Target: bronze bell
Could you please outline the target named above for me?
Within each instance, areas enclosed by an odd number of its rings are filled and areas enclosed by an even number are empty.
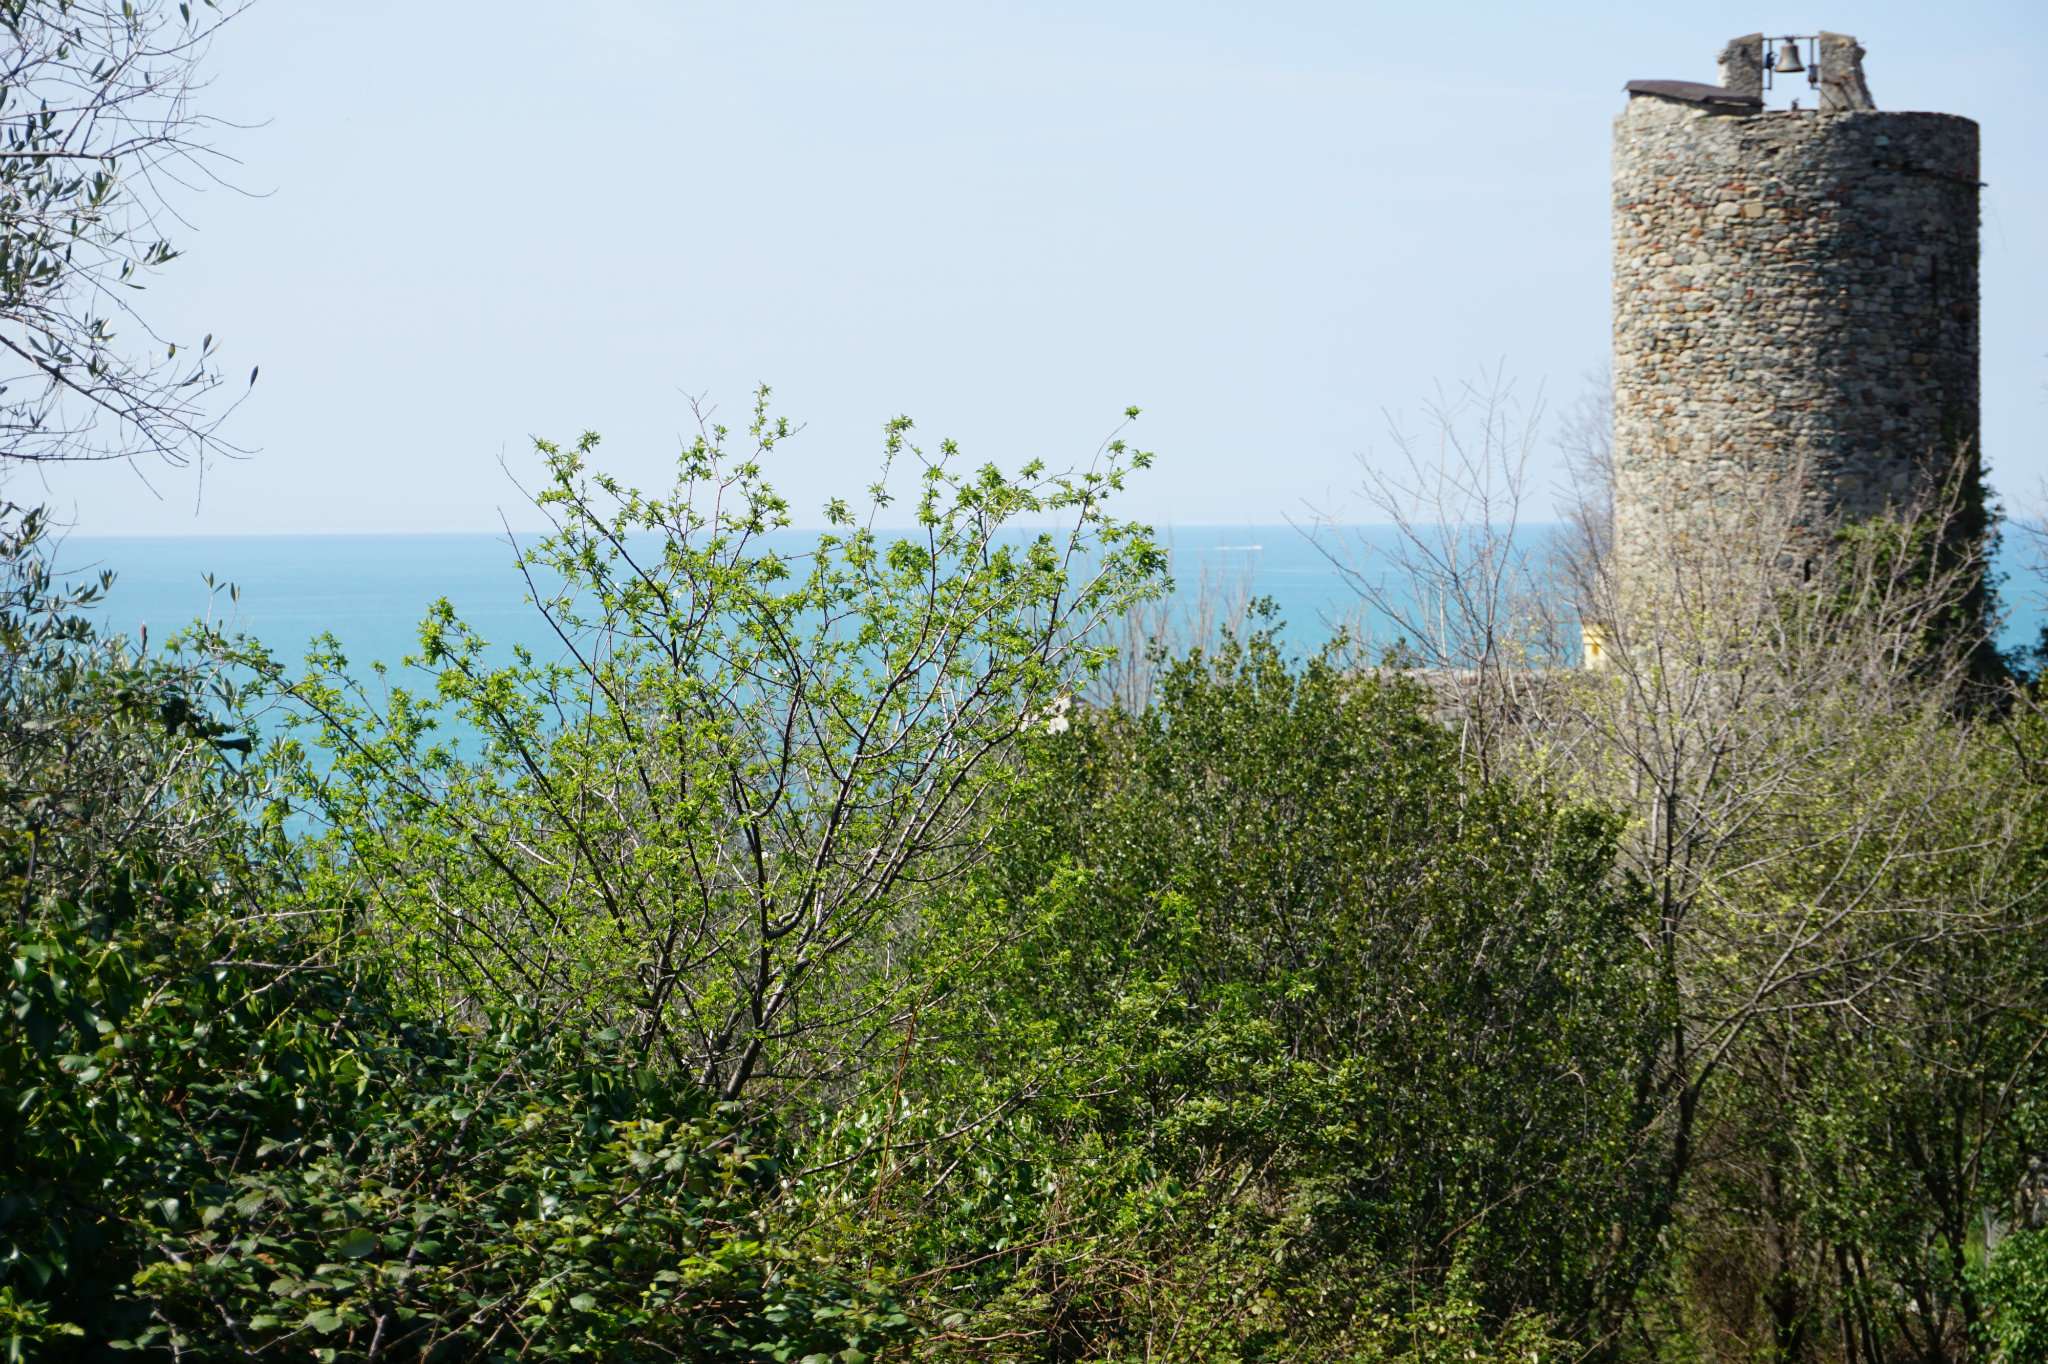
[[[1789,75],[1802,73],[1805,68],[1800,56],[1796,41],[1788,37],[1781,42],[1773,69],[1777,73]]]

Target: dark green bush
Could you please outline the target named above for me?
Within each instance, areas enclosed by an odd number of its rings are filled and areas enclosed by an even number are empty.
[[[2025,1230],[2008,1237],[1976,1272],[1976,1288],[1987,1310],[1980,1341],[1996,1364],[2018,1364],[2023,1361],[2048,1358],[2048,1230]]]
[[[326,1352],[327,1358],[618,1355],[704,1359],[792,1359],[876,1344],[903,1322],[876,1290],[843,1282],[762,1242],[760,1216],[780,1173],[769,1141],[689,1085],[670,1085],[532,1017],[467,1035],[407,1022],[370,988],[336,970],[212,965],[238,944],[200,924],[140,925],[115,905],[48,907],[10,946],[9,1010],[20,1023],[0,1045],[0,1096],[12,1166],[0,1219],[8,1287],[91,1344],[123,1340],[209,1357]]]
[[[1628,1302],[1641,1261],[1638,1233],[1661,1191],[1644,1131],[1657,1115],[1642,1083],[1665,1011],[1639,935],[1646,904],[1612,877],[1615,825],[1476,778],[1416,688],[1349,677],[1323,660],[1291,668],[1266,637],[1173,666],[1149,715],[1095,714],[1030,744],[1031,783],[974,894],[934,913],[929,960],[954,965],[944,1004],[919,1020],[894,1119],[903,1255],[924,1260],[959,1315],[959,1349],[1019,1358],[1398,1358],[1460,1321],[1457,1340],[1599,1329]],[[919,1144],[980,1114],[1005,1114],[961,1140]],[[878,1119],[846,1140],[878,1141]]]

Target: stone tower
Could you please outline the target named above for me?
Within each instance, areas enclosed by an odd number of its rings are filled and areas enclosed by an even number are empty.
[[[1957,115],[1876,111],[1863,77],[1861,47],[1844,34],[1799,40],[1818,70],[1757,34],[1733,40],[1721,54],[1719,85],[1667,80],[1634,81],[1615,124],[1613,154],[1614,567],[1625,592],[1742,522],[1743,508],[1771,498],[1796,507],[1796,534],[1822,538],[1835,525],[1913,502],[1955,474],[1978,486],[1978,125]],[[1766,110],[1765,80],[1795,84],[1806,109]]]

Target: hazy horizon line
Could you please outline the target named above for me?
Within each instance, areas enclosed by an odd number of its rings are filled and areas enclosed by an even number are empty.
[[[509,535],[545,535],[547,527],[514,527],[510,530],[420,529],[381,530],[73,532],[59,530],[58,535],[64,542],[127,540],[241,540],[383,538],[486,538],[500,540]],[[1268,530],[1307,535],[1313,529],[1341,531],[1397,528],[1393,522],[1340,522],[1296,523],[1284,521],[1178,521],[1150,524],[1156,533],[1166,534],[1176,530]],[[793,525],[777,528],[776,533],[822,533],[836,528],[820,525]],[[1562,520],[1518,520],[1518,529],[1565,525]],[[876,532],[917,531],[915,524],[875,525]],[[1062,522],[1044,526],[1018,525],[1015,530],[1058,529]]]

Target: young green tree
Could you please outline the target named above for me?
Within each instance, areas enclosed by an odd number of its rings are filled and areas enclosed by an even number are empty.
[[[616,1040],[559,1027],[535,1008],[452,1029],[409,1008],[353,932],[354,914],[303,896],[294,849],[252,819],[267,794],[217,714],[234,712],[234,690],[206,665],[99,637],[91,617],[106,583],[68,589],[52,574],[41,518],[0,519],[0,957],[8,1028],[0,1029],[0,1358],[226,1360],[633,1356],[692,1359],[851,1357],[904,1334],[886,1290],[762,1240],[763,1212],[777,1201],[777,1140],[772,1128],[743,1121],[699,1086],[623,1061]]]
[[[282,693],[315,720],[333,767],[302,772],[303,795],[331,825],[325,894],[361,900],[420,990],[456,1018],[525,998],[575,1002],[577,1025],[620,1028],[638,1049],[732,1100],[757,1087],[817,1082],[859,1067],[918,990],[897,968],[893,948],[917,901],[981,857],[983,831],[1012,793],[1016,737],[1109,659],[1093,628],[1159,587],[1164,563],[1142,527],[1111,517],[1107,503],[1146,456],[1113,438],[1081,473],[966,468],[950,441],[929,456],[910,442],[907,419],[888,424],[881,475],[861,512],[837,499],[823,509],[824,531],[802,534],[763,470],[790,427],[768,414],[764,389],[743,447],[712,425],[681,452],[673,489],[650,497],[588,467],[597,439],[540,448],[548,481],[535,500],[554,529],[517,559],[557,648],[501,658],[443,602],[421,628],[429,695],[398,688],[374,705],[331,653]],[[891,471],[913,465],[904,532],[877,529],[892,504]]]

